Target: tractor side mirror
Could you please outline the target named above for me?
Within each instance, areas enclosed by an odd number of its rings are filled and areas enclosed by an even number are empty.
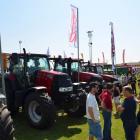
[[[17,53],[12,53],[12,63],[13,65],[18,64],[18,57]]]

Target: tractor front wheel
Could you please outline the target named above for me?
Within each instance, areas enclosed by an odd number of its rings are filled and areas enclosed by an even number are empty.
[[[84,117],[82,116],[86,115],[86,98],[87,98],[86,94],[82,94],[83,101],[83,105],[82,106],[78,106],[74,108],[70,109],[66,108],[65,111],[69,116],[76,117]]]
[[[26,116],[28,121],[31,126],[37,129],[42,129],[47,128],[53,125],[53,124],[55,120],[55,109],[54,104],[51,100],[51,99],[48,95],[47,93],[35,92],[34,93],[30,93],[27,97],[25,101],[25,110]]]
[[[3,101],[0,101],[0,140],[14,140],[14,135],[13,120],[11,118],[10,113],[7,108],[8,107],[1,102]]]

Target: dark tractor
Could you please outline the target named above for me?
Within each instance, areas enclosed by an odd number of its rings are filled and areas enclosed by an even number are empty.
[[[4,71],[3,65],[4,63],[3,64],[4,59],[2,59],[1,46],[1,37],[0,40],[0,68],[1,72],[0,77],[0,140],[14,140],[14,135],[13,120],[11,119],[11,115],[7,108],[6,103],[5,90],[4,75],[3,71]]]
[[[9,61],[10,59],[10,65],[9,72],[5,74],[5,82],[8,108],[11,112],[13,114],[17,113],[20,107],[25,110],[25,114],[30,125],[35,128],[40,129],[46,128],[52,126],[55,120],[55,115],[56,117],[55,110],[58,109],[64,109],[68,115],[75,117],[83,117],[86,113],[85,105],[86,103],[86,94],[83,90],[81,91],[75,90],[75,93],[73,90],[74,87],[68,75],[64,73],[54,72],[56,71],[50,71],[50,66],[48,62],[48,56],[44,54],[27,54],[24,48],[24,54],[20,54],[14,53],[10,56]]]
[[[60,72],[67,73],[71,79],[72,81],[72,83],[78,82],[78,65],[79,67],[79,81],[83,88],[84,90],[85,88],[86,92],[89,92],[88,87],[87,89],[86,82],[88,86],[90,82],[95,81],[93,82],[98,82],[99,84],[99,94],[97,96],[102,92],[103,85],[102,84],[103,80],[101,76],[98,74],[86,72],[82,72],[82,67],[81,63],[82,59],[81,60],[80,58],[78,63],[78,59],[72,58],[62,58],[62,65],[58,62],[61,60],[57,59],[55,60],[54,67],[54,71],[58,71]],[[98,98],[97,99],[98,101]]]
[[[98,65],[94,64],[96,65],[90,64],[89,60],[88,62],[83,62],[82,65],[83,63],[82,68],[83,72],[89,72],[99,74],[101,76],[102,76],[103,79],[105,83],[111,82],[112,83],[116,83],[120,90],[121,93],[122,91],[122,85],[116,77],[114,77],[111,75],[104,74],[103,67],[100,65]]]

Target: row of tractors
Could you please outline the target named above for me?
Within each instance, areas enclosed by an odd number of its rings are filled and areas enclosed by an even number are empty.
[[[67,115],[74,117],[83,117],[86,113],[86,98],[89,91],[89,86],[88,88],[89,83],[93,81],[99,83],[99,92],[97,96],[97,101],[99,95],[102,91],[107,82],[117,82],[120,89],[122,88],[120,82],[119,84],[118,79],[108,75],[93,73],[92,69],[90,64],[86,65],[82,65],[82,59],[66,58],[61,58],[61,55],[57,58],[51,58],[45,54],[27,54],[25,49],[23,49],[24,53],[22,54],[13,53],[9,56],[8,60],[10,64],[8,71],[4,76],[8,110],[14,115],[14,114],[18,113],[20,106],[24,110],[27,120],[31,126],[37,129],[43,129],[52,126],[55,121],[56,117],[56,110],[64,109]],[[82,67],[88,67],[92,71],[86,72],[88,71],[82,71]],[[53,62],[54,67],[53,71],[50,70],[50,62]],[[79,83],[78,80],[78,74],[79,76]]]

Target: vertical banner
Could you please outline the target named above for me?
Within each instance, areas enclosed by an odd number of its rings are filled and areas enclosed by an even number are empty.
[[[81,52],[81,56],[83,60],[84,63],[84,61],[83,52],[82,54]]]
[[[72,47],[77,48],[78,54],[78,83],[79,81],[79,66],[80,68],[79,61],[79,28],[78,13],[78,8],[72,5],[70,5],[70,22],[69,37],[69,46]],[[78,86],[79,88],[79,85]]]
[[[99,58],[98,57],[98,66],[100,62]]]
[[[102,52],[103,58],[103,65],[105,65],[105,61],[104,52]]]
[[[123,51],[123,66],[125,63],[125,48]]]
[[[70,5],[70,22],[69,37],[69,46],[71,47],[78,48],[77,36],[78,32],[78,25],[77,21],[79,20],[77,20],[78,16],[77,18],[78,13],[77,15],[78,10],[79,9],[74,6]]]
[[[64,50],[64,58],[67,58],[67,56]]]
[[[50,55],[49,48],[48,46],[47,55]]]
[[[111,21],[109,25],[111,25],[111,52],[112,66],[112,70],[116,69],[115,68],[114,64],[115,54],[115,46],[114,37],[113,24]]]

